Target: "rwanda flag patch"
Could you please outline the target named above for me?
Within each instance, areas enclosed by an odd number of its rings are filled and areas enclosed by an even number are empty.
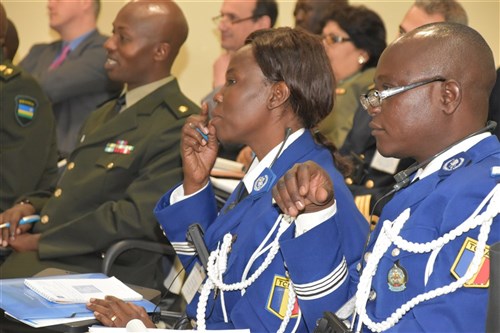
[[[38,104],[35,99],[27,96],[16,96],[15,99],[16,105],[15,109],[15,113],[16,119],[21,126],[25,126],[29,125],[32,121],[34,119]]]
[[[464,242],[461,249],[456,258],[451,270],[451,274],[457,279],[465,275],[474,257],[477,245],[477,240],[467,237]],[[486,244],[484,253],[480,263],[478,271],[464,284],[464,287],[487,288],[489,287],[490,258],[489,253],[490,253],[489,246]]]
[[[283,320],[287,310],[289,297],[289,292],[288,288],[289,284],[289,279],[285,277],[275,275],[268,299],[267,306],[267,310]],[[291,318],[297,317],[299,309],[297,299],[295,299],[294,307],[293,309]]]

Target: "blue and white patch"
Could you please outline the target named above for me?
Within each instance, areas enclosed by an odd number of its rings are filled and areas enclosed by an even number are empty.
[[[468,165],[471,159],[470,158],[465,152],[462,152],[447,160],[443,163],[440,172],[439,170],[439,175],[445,175],[451,173],[456,170],[464,166]]]
[[[253,197],[259,196],[270,191],[273,185],[276,178],[276,176],[272,170],[268,168],[265,168],[262,173],[258,176],[254,183],[253,188],[253,189],[250,195]]]
[[[491,172],[490,175],[492,178],[496,178],[496,179],[500,180],[500,166],[495,166],[491,168]]]

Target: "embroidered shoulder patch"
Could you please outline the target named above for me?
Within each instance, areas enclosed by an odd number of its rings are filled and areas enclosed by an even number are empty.
[[[273,314],[282,320],[283,320],[286,313],[288,304],[289,296],[289,279],[285,277],[276,275],[274,278],[269,295],[266,309]],[[295,300],[294,307],[291,318],[294,318],[298,316],[298,310],[299,310],[297,298]]]
[[[16,106],[15,109],[15,116],[18,123],[23,127],[28,125],[32,122],[36,112],[38,103],[34,98],[27,96],[23,96],[19,95],[15,97]]]
[[[450,270],[451,274],[457,279],[465,275],[471,263],[477,247],[477,240],[467,237],[464,242]],[[489,278],[490,264],[489,247],[487,244],[478,270],[464,285],[464,287],[485,288],[489,287]]]

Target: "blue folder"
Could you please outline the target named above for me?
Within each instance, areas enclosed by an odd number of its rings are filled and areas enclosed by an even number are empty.
[[[25,286],[24,282],[25,278],[18,278],[14,279],[6,279],[0,280],[0,308],[14,317],[20,319],[39,319],[62,318],[72,318],[92,316],[92,311],[88,310],[85,304],[63,304],[51,302],[47,300],[29,288]],[[77,278],[81,279],[96,278],[107,278],[106,274],[98,273],[91,273],[87,274],[75,274],[56,276],[41,277],[37,279],[58,278]],[[143,300],[134,302],[133,303],[145,308],[147,312],[153,312],[155,308],[155,304],[147,300]]]

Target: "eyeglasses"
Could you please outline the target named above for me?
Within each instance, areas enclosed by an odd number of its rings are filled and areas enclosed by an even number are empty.
[[[353,40],[352,39],[348,37],[344,37],[333,34],[329,34],[327,35],[323,35],[322,38],[326,43],[328,45],[332,45],[337,43],[341,43],[349,41]]]
[[[238,18],[231,14],[220,14],[220,15],[213,17],[212,20],[216,25],[218,25],[222,22],[224,22],[230,25],[234,25],[248,20],[256,19],[260,16],[256,16],[254,15],[249,17],[243,18]]]
[[[364,109],[367,110],[370,108],[375,108],[381,106],[382,100],[403,92],[422,86],[430,83],[439,81],[443,82],[447,80],[443,78],[433,78],[428,80],[416,82],[405,86],[391,88],[380,91],[373,89],[369,91],[365,94],[360,96],[360,101]]]

